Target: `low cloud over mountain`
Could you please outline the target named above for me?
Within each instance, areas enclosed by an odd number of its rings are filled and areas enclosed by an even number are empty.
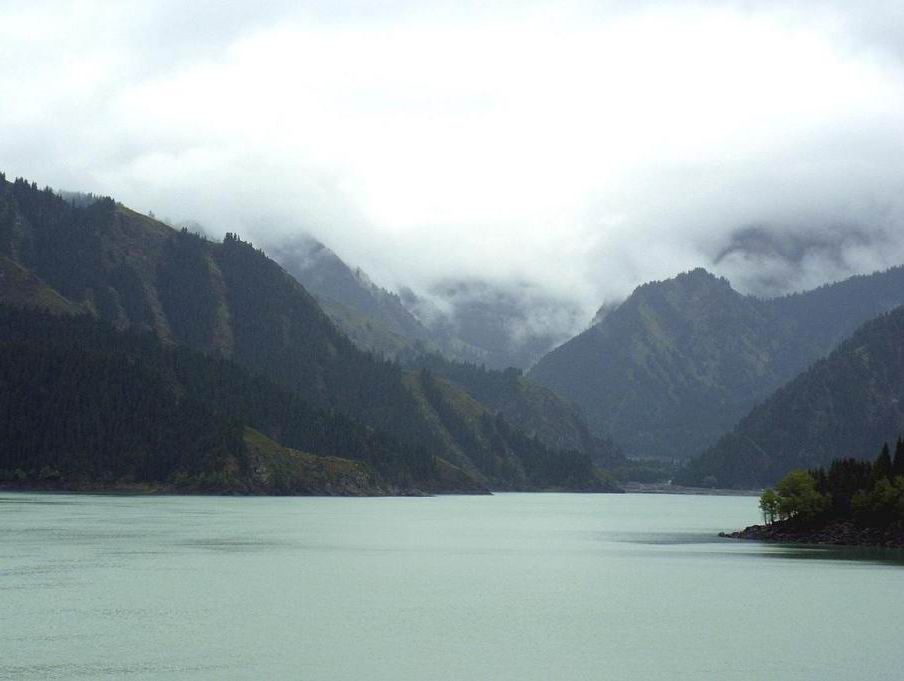
[[[0,116],[0,156],[8,173],[40,178],[56,187],[95,191],[176,221],[196,219],[218,235],[234,230],[261,243],[308,231],[391,290],[407,284],[423,295],[450,281],[477,281],[516,293],[526,285],[580,309],[571,332],[584,327],[602,302],[625,298],[637,284],[701,265],[727,277],[742,290],[768,296],[904,261],[904,62],[904,22],[898,2],[710,3],[697,2],[495,3],[486,7],[445,2],[361,2],[234,4],[133,1],[128,3],[9,3],[0,10],[0,87],[8,96]]]

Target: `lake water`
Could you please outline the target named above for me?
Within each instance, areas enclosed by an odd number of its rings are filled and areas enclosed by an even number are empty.
[[[654,495],[502,494],[490,497],[385,498],[381,499],[161,497],[0,494],[0,679],[364,680],[639,680],[678,679],[763,680],[901,679],[904,667],[904,567],[896,554],[797,549],[720,539],[714,533],[757,522],[757,498]]]

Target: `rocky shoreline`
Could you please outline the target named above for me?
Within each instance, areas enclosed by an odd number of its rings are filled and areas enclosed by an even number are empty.
[[[863,527],[849,521],[842,521],[816,527],[804,527],[786,522],[777,522],[770,525],[752,525],[740,531],[726,533],[721,531],[718,536],[726,538],[796,544],[904,548],[904,530],[896,528]]]

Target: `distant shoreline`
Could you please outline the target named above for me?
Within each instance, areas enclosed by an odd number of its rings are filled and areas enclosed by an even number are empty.
[[[532,489],[448,489],[429,491],[413,488],[379,487],[366,491],[339,489],[299,490],[293,493],[269,492],[259,489],[253,490],[234,488],[210,488],[178,486],[166,483],[131,483],[117,482],[111,483],[89,482],[30,482],[23,483],[0,482],[0,492],[115,495],[126,496],[209,496],[232,497],[373,497],[391,498],[447,496],[490,496],[499,493],[548,494],[554,493],[573,494],[622,494],[626,491],[619,488],[573,489],[556,487]]]
[[[625,493],[666,494],[697,495],[712,496],[759,496],[763,490],[744,490],[724,488],[693,487],[689,486],[673,485],[669,483],[634,483],[628,482],[623,485]]]
[[[310,497],[314,496],[331,497],[380,497],[431,496],[419,490],[386,489],[378,487],[364,491],[350,491],[346,489],[337,489],[299,490],[292,493],[270,492],[259,489],[187,487],[164,483],[149,482],[135,483],[116,482],[110,483],[92,482],[8,483],[0,483],[0,492],[115,495],[128,496],[208,496],[231,497]]]

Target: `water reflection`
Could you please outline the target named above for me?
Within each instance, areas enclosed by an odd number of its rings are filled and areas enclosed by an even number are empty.
[[[809,560],[842,561],[900,566],[904,566],[904,550],[898,549],[875,547],[858,547],[827,545],[766,544],[762,550],[749,552],[749,555],[794,560]],[[730,541],[748,541],[746,540],[726,540]]]
[[[636,534],[618,534],[604,537],[609,541],[648,546],[673,547],[700,547],[701,551],[678,552],[672,551],[660,555],[672,557],[679,555],[697,556],[701,552],[736,557],[799,560],[871,563],[889,566],[904,566],[904,549],[876,547],[798,544],[784,544],[720,537],[715,533],[640,533]],[[721,547],[725,550],[720,551],[711,549]]]

